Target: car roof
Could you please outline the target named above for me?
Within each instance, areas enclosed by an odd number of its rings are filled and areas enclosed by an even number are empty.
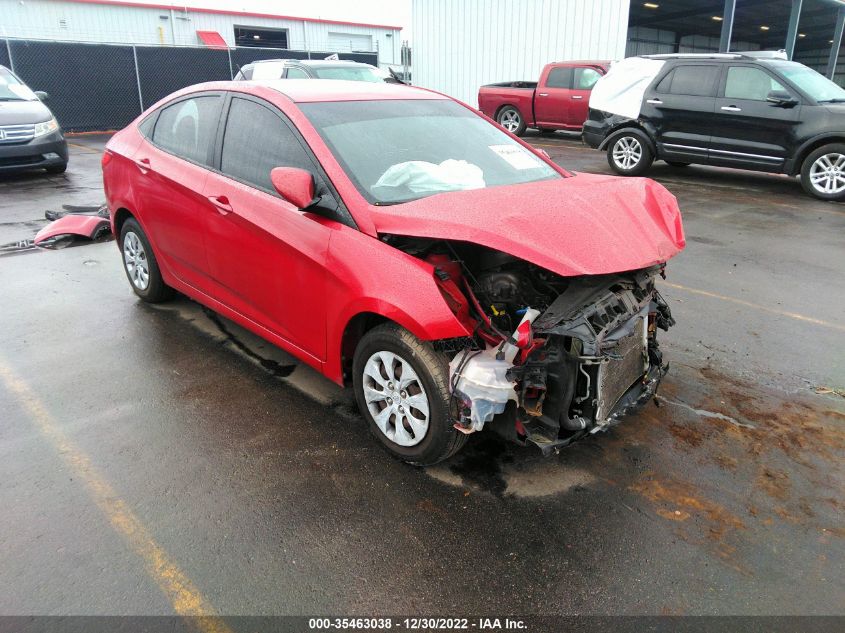
[[[281,58],[275,59],[265,59],[252,61],[246,65],[251,65],[267,63],[294,63],[307,66],[332,67],[347,67],[352,66],[375,67],[369,64],[348,60],[313,60],[303,59]]]
[[[295,102],[315,102],[413,99],[418,100],[449,99],[443,95],[426,90],[405,85],[382,82],[370,82],[339,80],[305,79],[268,79],[242,82],[235,82],[240,88],[246,85],[262,86],[277,91]]]
[[[785,61],[788,59],[784,50],[776,51],[755,51],[720,53],[677,53],[646,55],[640,56],[648,59],[663,60],[667,61],[674,60],[684,60],[688,59],[718,61],[734,61],[738,60],[770,62],[771,61]]]

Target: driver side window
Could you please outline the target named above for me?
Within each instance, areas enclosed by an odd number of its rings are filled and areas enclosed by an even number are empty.
[[[732,66],[728,69],[725,87],[725,98],[765,101],[769,93],[775,90],[786,91],[785,87],[764,71],[750,66]]]
[[[302,69],[293,67],[287,69],[286,79],[305,79],[309,78],[307,74]]]

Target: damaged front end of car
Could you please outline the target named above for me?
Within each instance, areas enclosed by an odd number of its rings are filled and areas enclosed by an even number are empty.
[[[504,253],[464,242],[383,235],[382,240],[433,265],[434,278],[446,302],[473,336],[436,342],[436,347],[449,356],[454,428],[468,434],[488,427],[518,443],[533,443],[547,454],[588,435],[608,428],[652,398],[668,368],[658,347],[657,332],[675,324],[669,308],[655,287],[656,276],[664,274],[664,263],[624,273],[565,277]]]

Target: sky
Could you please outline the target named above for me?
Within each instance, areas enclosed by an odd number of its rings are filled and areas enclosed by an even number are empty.
[[[401,36],[402,40],[410,40],[411,28],[411,0],[310,0],[306,2],[299,0],[127,0],[142,4],[146,1],[181,6],[231,10],[286,15],[298,17],[330,19],[401,26],[403,30]]]

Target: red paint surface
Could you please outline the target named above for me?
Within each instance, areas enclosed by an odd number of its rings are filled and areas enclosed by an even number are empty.
[[[66,235],[76,235],[91,239],[107,221],[102,217],[98,216],[69,214],[52,222],[37,233],[33,241],[37,245],[51,238]]]
[[[674,197],[662,186],[649,180],[583,175],[572,176],[555,166],[564,177],[539,183],[441,194],[402,205],[375,208],[364,200],[294,101],[369,99],[442,99],[437,93],[401,86],[355,82],[288,81],[262,84],[220,82],[193,86],[163,100],[155,106],[191,91],[224,90],[254,94],[279,108],[301,132],[356,222],[358,229],[298,209],[287,201],[161,151],[139,135],[136,125],[145,115],[109,140],[108,149],[114,157],[104,165],[104,185],[113,225],[118,213],[131,212],[148,235],[166,283],[303,359],[335,381],[342,382],[342,340],[351,319],[366,312],[395,321],[425,341],[470,335],[470,330],[453,313],[435,279],[433,265],[395,249],[378,239],[379,232],[470,241],[499,249],[563,275],[599,274],[633,269],[668,260],[685,245],[680,216]]]

